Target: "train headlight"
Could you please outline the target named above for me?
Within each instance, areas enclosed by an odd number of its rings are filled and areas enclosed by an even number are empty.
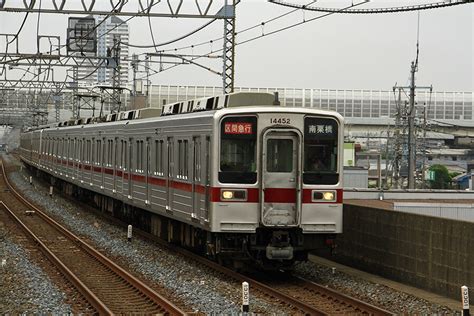
[[[335,202],[337,196],[336,191],[313,191],[313,202]]]
[[[231,199],[233,199],[234,195],[234,192],[232,191],[222,191],[222,199],[226,200]]]
[[[328,201],[333,201],[334,199],[334,192],[324,192],[323,195],[323,200]]]
[[[221,199],[224,201],[246,201],[247,199],[247,190],[242,190],[225,189],[221,190]]]

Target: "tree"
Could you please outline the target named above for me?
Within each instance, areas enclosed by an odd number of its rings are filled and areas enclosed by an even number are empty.
[[[435,164],[437,165],[432,165],[429,169],[430,171],[434,171],[435,175],[433,180],[430,181],[430,185],[432,189],[447,189],[451,187],[451,181],[452,179],[447,168],[443,165]]]

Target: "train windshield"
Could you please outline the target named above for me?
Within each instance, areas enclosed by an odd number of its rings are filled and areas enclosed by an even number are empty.
[[[305,117],[304,165],[303,182],[306,184],[337,184],[339,181],[338,166],[338,124],[336,120],[327,118]]]
[[[221,124],[220,164],[219,181],[223,183],[244,183],[248,184],[255,183],[257,179],[256,166],[256,133],[257,121],[256,117],[242,117],[230,117],[224,118]]]

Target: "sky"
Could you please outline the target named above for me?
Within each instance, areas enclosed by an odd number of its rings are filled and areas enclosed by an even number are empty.
[[[262,37],[250,42],[236,46],[235,67],[235,85],[247,87],[276,87],[340,89],[374,89],[391,90],[395,84],[405,86],[409,85],[410,63],[415,60],[419,18],[419,67],[416,75],[417,85],[422,86],[433,85],[434,91],[474,91],[474,4],[465,5],[415,12],[364,15],[348,14],[333,14],[275,34]],[[237,43],[321,15],[321,13],[297,11],[272,22],[260,23],[292,10],[263,0],[242,0],[236,9]],[[222,86],[221,76],[193,65],[182,65],[152,76],[153,83],[169,85],[201,85]],[[205,42],[202,46],[177,51],[186,54],[204,54],[222,47],[223,25],[223,21],[217,21],[199,32],[183,40],[164,47],[171,50]],[[160,43],[177,38],[192,31],[208,21],[202,19],[150,18],[155,42]],[[61,36],[64,41],[68,16],[55,14],[41,14],[39,34]],[[130,21],[130,44],[148,45],[153,43],[147,18],[135,18]],[[21,52],[36,52],[35,38],[38,19],[37,14],[30,14],[21,35],[19,43]],[[0,12],[0,33],[17,33],[25,13],[14,13]],[[416,1],[401,1],[373,0],[357,8],[397,6],[409,3],[435,2],[434,0]],[[346,0],[319,0],[316,5],[323,7],[343,7],[358,1]],[[199,59],[198,62],[218,72],[222,72],[222,62],[217,59]],[[214,0],[210,12],[216,12],[224,0]],[[183,10],[193,5],[195,1],[185,0]],[[152,48],[145,50],[133,49],[135,53],[154,52]],[[293,3],[308,4],[309,0],[288,0]],[[240,33],[242,29],[258,25],[251,31]],[[56,80],[61,80],[61,71],[57,71]],[[165,1],[161,2],[162,10],[167,10]],[[0,42],[0,51],[4,51],[4,43]],[[130,0],[135,6],[138,1]],[[52,0],[43,0],[44,4]]]

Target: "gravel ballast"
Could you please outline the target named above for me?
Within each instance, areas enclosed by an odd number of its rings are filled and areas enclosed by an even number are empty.
[[[109,224],[93,214],[84,212],[68,201],[56,197],[50,198],[46,189],[39,186],[32,186],[26,180],[29,175],[14,172],[9,175],[11,181],[29,200],[33,201],[45,209],[56,218],[60,218],[72,231],[90,239],[107,253],[125,260],[129,267],[149,280],[165,288],[177,297],[194,311],[205,313],[219,313],[234,314],[240,312],[240,287],[233,283],[222,279],[219,275],[192,262],[153,243],[136,238],[131,242],[127,241],[125,230]],[[254,298],[251,305],[252,309],[268,313],[281,314],[281,307],[271,305],[265,301]]]
[[[127,265],[153,283],[159,284],[187,306],[189,312],[196,311],[208,314],[236,314],[240,312],[240,287],[233,282],[224,280],[217,274],[179,255],[174,254],[153,243],[136,238],[131,243],[127,241],[125,230],[109,224],[100,218],[90,213],[85,212],[75,205],[55,196],[51,199],[48,195],[48,189],[40,186],[31,186],[26,179],[30,175],[23,171],[23,173],[15,172],[10,175],[11,182],[25,193],[28,199],[49,210],[51,214],[60,219],[73,231],[91,240],[107,253],[122,260],[126,261]],[[295,274],[335,289],[347,295],[353,296],[389,310],[395,313],[408,314],[455,314],[456,312],[446,307],[434,304],[415,296],[404,293],[385,286],[354,277],[338,271],[333,274],[329,268],[310,262],[296,264]],[[251,301],[251,309],[260,311],[266,314],[285,314],[285,310],[278,306],[273,305],[254,297]]]
[[[20,246],[8,237],[8,231],[0,221],[0,314],[67,314],[71,313],[71,309],[69,305],[65,304],[66,295],[55,286],[41,269],[31,261],[27,252]]]

